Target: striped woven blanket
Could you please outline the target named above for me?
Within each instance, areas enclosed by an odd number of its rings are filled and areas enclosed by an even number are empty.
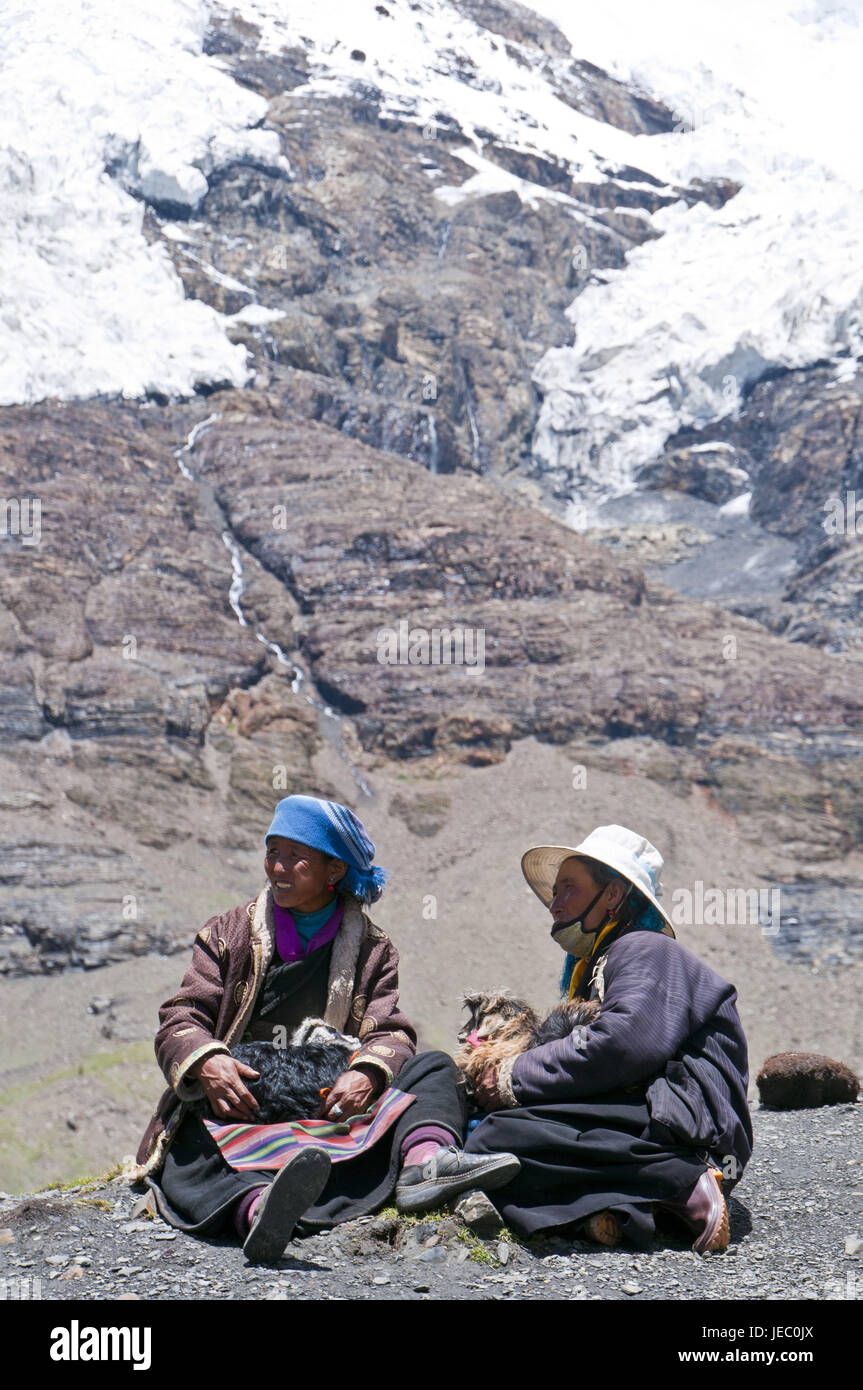
[[[201,1120],[217,1144],[226,1162],[236,1170],[259,1169],[279,1169],[298,1148],[309,1147],[323,1149],[334,1162],[347,1160],[370,1148],[414,1101],[414,1095],[389,1087],[368,1111],[343,1122],[317,1119],[270,1125],[253,1125],[242,1123],[224,1124],[206,1119]]]

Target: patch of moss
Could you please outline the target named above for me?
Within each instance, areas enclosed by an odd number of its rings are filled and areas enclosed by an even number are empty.
[[[492,1252],[473,1231],[466,1227],[458,1232],[457,1237],[468,1249],[469,1257],[472,1261],[492,1267],[499,1267],[500,1262]]]
[[[103,1186],[123,1172],[123,1167],[122,1163],[117,1163],[104,1173],[95,1175],[75,1177],[69,1179],[62,1183],[50,1182],[35,1191],[42,1192],[52,1190],[67,1191],[73,1188],[87,1190]]]
[[[485,1242],[474,1232],[468,1226],[458,1232],[458,1239],[468,1247],[470,1258],[474,1261],[495,1268],[502,1267],[502,1263],[496,1253],[497,1247],[500,1242],[504,1242],[512,1248],[525,1248],[524,1244],[509,1228],[504,1226],[501,1230],[492,1240]]]
[[[398,1220],[400,1229],[406,1230],[419,1224],[438,1224],[452,1217],[450,1212],[444,1211],[432,1211],[409,1214],[401,1212],[393,1205],[381,1209],[376,1215],[377,1219],[385,1218]]]
[[[528,1248],[508,1227],[503,1227],[500,1233],[491,1241],[486,1243],[468,1227],[463,1227],[456,1232],[456,1237],[468,1250],[469,1257],[472,1261],[493,1268],[503,1267],[496,1253],[497,1244],[502,1241],[514,1248]],[[399,1232],[406,1231],[418,1225],[435,1225],[452,1220],[452,1213],[446,1210],[425,1212],[410,1214],[401,1213],[393,1204],[381,1209],[377,1214],[377,1219],[392,1219],[398,1222]]]

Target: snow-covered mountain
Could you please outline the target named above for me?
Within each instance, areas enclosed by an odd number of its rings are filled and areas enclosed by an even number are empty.
[[[464,179],[435,189],[445,207],[496,192],[569,203],[579,292],[569,308],[573,342],[549,346],[532,373],[542,398],[531,451],[538,467],[568,478],[579,501],[631,489],[635,473],[675,431],[735,415],[747,387],[770,371],[828,361],[846,375],[863,351],[859,246],[863,229],[858,80],[863,61],[863,7],[822,0],[704,0],[697,8],[681,0],[611,0],[603,6],[574,6],[566,0],[538,0],[532,12],[553,22],[571,43],[571,55],[546,42],[546,61],[538,64],[499,34],[499,12],[520,8],[465,0],[241,0],[235,11],[256,28],[262,56],[294,47],[305,53],[309,98],[351,94],[359,82],[376,88],[382,113],[431,131],[454,123],[463,134]],[[0,93],[0,240],[4,269],[0,333],[0,403],[156,393],[178,398],[206,385],[251,383],[255,376],[246,348],[228,338],[231,317],[187,296],[163,246],[143,235],[146,202],[169,214],[164,236],[195,214],[215,177],[237,159],[290,172],[275,131],[262,128],[268,101],[236,80],[223,56],[204,51],[207,26],[220,10],[202,0],[153,0],[119,12],[113,0],[83,0],[77,6],[9,0],[0,16],[5,75]],[[635,210],[653,234],[616,269],[590,264],[582,201],[508,171],[483,153],[489,141],[563,165],[582,186],[629,167],[664,189],[723,178],[741,186],[722,206],[678,198],[652,210]],[[673,113],[670,130],[634,133],[579,110],[572,59],[601,67],[621,82],[664,103]]]

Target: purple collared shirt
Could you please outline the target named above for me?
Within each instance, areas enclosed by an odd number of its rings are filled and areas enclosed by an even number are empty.
[[[312,952],[329,943],[336,935],[340,927],[343,914],[343,902],[339,900],[331,917],[308,942],[304,943],[298,932],[291,912],[273,903],[276,932],[276,947],[280,959],[287,962],[301,960]]]

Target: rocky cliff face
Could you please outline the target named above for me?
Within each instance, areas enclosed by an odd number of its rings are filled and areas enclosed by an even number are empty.
[[[255,376],[245,392],[211,381],[195,400],[105,398],[9,407],[0,412],[3,496],[40,499],[42,540],[4,534],[0,581],[3,885],[2,969],[14,972],[94,965],[189,939],[177,896],[200,918],[200,898],[186,878],[192,846],[221,906],[232,900],[248,864],[240,851],[278,795],[300,788],[334,793],[323,752],[335,757],[358,801],[379,760],[495,763],[521,738],[591,747],[599,760],[630,749],[643,773],[683,793],[700,786],[774,862],[838,860],[861,845],[858,547],[822,528],[824,495],[859,485],[859,381],[815,368],[758,383],[736,422],[674,438],[645,468],[637,497],[665,508],[659,521],[621,514],[586,538],[559,522],[572,477],[543,465],[533,449],[541,399],[533,371],[548,348],[571,342],[570,301],[659,232],[651,216],[672,203],[719,208],[738,193],[730,180],[669,185],[646,170],[583,150],[584,161],[546,157],[492,130],[466,131],[444,110],[422,127],[375,86],[359,48],[349,94],[309,88],[314,63],[306,47],[262,48],[256,24],[215,7],[204,51],[268,105],[263,129],[278,136],[282,162],[246,155],[215,167],[197,208],[142,188],[145,236],[171,257],[187,296],[229,316],[231,338],[248,349]],[[578,58],[555,26],[514,4],[464,0],[455,8],[525,72],[540,73],[560,102],[605,130],[648,136],[673,129],[673,111]],[[484,667],[381,660],[381,631],[481,633]],[[464,53],[452,53],[452,79],[480,91],[486,78]],[[756,541],[770,583],[734,586]],[[752,491],[744,539],[719,508]]]
[[[855,663],[790,644],[723,610],[685,599],[476,476],[440,475],[286,411],[278,395],[225,392],[206,406],[156,408],[99,404],[33,407],[6,412],[4,487],[42,498],[41,545],[7,545],[2,594],[5,614],[3,688],[6,968],[14,970],[97,963],[187,938],[160,886],[191,850],[220,861],[213,889],[231,882],[231,848],[254,840],[275,797],[314,782],[313,757],[328,737],[361,782],[378,759],[496,762],[522,737],[603,749],[629,739],[642,750],[641,772],[682,791],[700,784],[771,853],[792,853],[810,861],[838,857],[861,844],[858,746],[861,698]],[[443,631],[466,640],[459,665],[421,645]]]
[[[803,643],[859,660],[863,646],[860,618],[860,574],[863,525],[863,455],[860,435],[861,375],[838,379],[834,369],[823,366],[771,376],[753,387],[737,419],[671,437],[662,453],[639,471],[639,496],[606,506],[602,525],[585,527],[589,534],[647,564],[648,569],[685,593],[715,599],[756,620],[793,643]],[[734,499],[745,503],[735,515]],[[636,516],[640,525],[624,524]]]

